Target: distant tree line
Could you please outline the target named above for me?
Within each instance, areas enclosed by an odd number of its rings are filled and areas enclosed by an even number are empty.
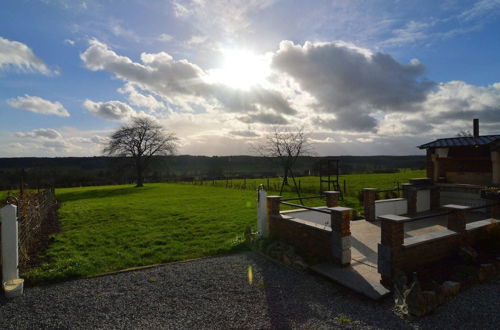
[[[21,184],[33,189],[51,186],[62,187],[134,183],[136,173],[132,159],[125,157],[74,157],[52,158],[32,158],[0,158],[0,190],[18,189]],[[190,181],[194,179],[206,179],[276,177],[282,175],[283,170],[279,159],[275,158],[247,156],[200,156],[181,155],[177,156],[161,156],[153,157],[150,165],[144,175],[144,182]],[[423,169],[425,165],[425,156],[340,156],[340,174],[361,173],[385,173],[396,172],[399,168],[418,169]],[[322,157],[298,157],[294,166],[294,172],[297,176],[318,175],[318,162]]]

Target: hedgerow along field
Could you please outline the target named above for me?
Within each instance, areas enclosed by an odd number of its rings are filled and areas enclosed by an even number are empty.
[[[62,232],[53,235],[51,243],[46,253],[47,262],[21,275],[31,284],[63,280],[69,278],[82,277],[144,265],[177,261],[232,252],[243,246],[244,232],[247,226],[256,227],[256,192],[252,189],[228,189],[220,187],[157,183],[149,184],[142,188],[136,188],[130,185],[56,189],[56,195],[61,204],[58,214]],[[405,178],[422,176],[423,171],[406,171],[396,174],[376,174],[348,175],[344,176],[349,182],[350,187],[374,187],[383,189],[392,187],[394,181],[406,182]],[[320,205],[324,202],[317,200],[308,203]],[[347,196],[346,203],[355,197]],[[286,193],[285,197],[291,197],[292,193]],[[300,178],[305,182],[311,178]]]

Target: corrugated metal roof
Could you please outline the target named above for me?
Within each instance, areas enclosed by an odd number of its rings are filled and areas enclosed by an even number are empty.
[[[486,136],[480,136],[476,138],[472,137],[459,137],[438,139],[436,140],[419,146],[420,149],[434,148],[445,147],[450,147],[473,146],[480,146],[487,145],[491,143],[496,141],[500,141],[500,135],[488,135]]]

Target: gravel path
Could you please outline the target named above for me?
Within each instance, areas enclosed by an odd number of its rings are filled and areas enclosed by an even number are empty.
[[[296,272],[281,266],[251,252],[169,265],[143,270],[31,288],[26,289],[22,297],[10,300],[0,297],[0,329],[53,328],[165,328],[174,329],[197,328],[288,328],[319,329],[339,327],[362,329],[384,328],[496,329],[500,323],[499,281],[477,286],[465,292],[438,309],[436,313],[415,323],[403,321],[393,314],[391,297],[380,302],[374,302],[314,275]],[[254,278],[253,285],[248,284],[247,272],[248,266],[252,266]]]

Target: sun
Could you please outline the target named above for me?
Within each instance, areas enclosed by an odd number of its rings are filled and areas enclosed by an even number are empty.
[[[210,72],[210,80],[238,89],[249,89],[257,85],[263,84],[269,73],[269,66],[268,62],[264,56],[259,56],[247,50],[235,49],[230,50],[223,50],[224,61],[221,67],[214,69]]]

